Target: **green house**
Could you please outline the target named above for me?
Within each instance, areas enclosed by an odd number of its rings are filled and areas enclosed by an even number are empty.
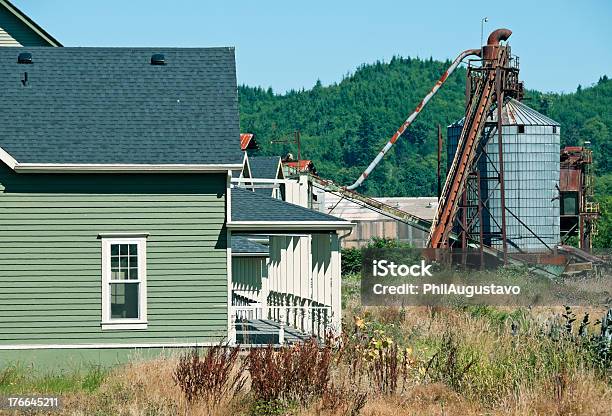
[[[62,47],[61,43],[48,33],[34,21],[21,11],[13,4],[7,0],[0,0],[0,47],[7,46],[43,46]]]
[[[0,361],[46,357],[52,353],[104,360],[117,359],[135,349],[154,351],[167,348],[213,345],[222,342],[248,342],[253,332],[272,330],[276,338],[255,337],[263,343],[277,343],[306,334],[320,334],[321,327],[340,329],[340,266],[339,239],[353,224],[328,215],[263,195],[231,178],[245,166],[241,150],[234,48],[94,48],[0,47],[0,178]],[[260,245],[260,262],[245,261],[249,256],[232,255],[232,238],[237,238],[236,247]]]

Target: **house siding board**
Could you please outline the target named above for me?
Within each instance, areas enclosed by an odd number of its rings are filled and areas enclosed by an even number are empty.
[[[0,26],[0,47],[5,46],[22,46]]]
[[[225,215],[225,175],[18,175],[0,166],[0,291],[3,301],[0,305],[0,345],[31,344],[70,344],[208,342],[220,341],[227,333],[227,279]],[[139,331],[101,331],[101,243],[97,236],[104,232],[150,232],[147,245],[148,330]]]
[[[49,43],[39,36],[13,14],[9,11],[2,7],[0,7],[0,47],[5,46],[50,46]]]

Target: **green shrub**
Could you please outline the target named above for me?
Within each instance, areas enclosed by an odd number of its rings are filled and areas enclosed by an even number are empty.
[[[388,238],[372,237],[366,246],[362,249],[354,248],[345,248],[341,250],[342,257],[341,266],[343,275],[360,274],[362,269],[363,259],[363,249],[386,249],[405,248],[411,248],[411,244],[400,242],[399,240]]]
[[[398,240],[384,237],[372,237],[370,242],[366,246],[365,248],[391,249],[398,248],[409,248],[413,247],[410,244],[402,242]]]
[[[260,399],[255,401],[252,407],[251,412],[251,416],[279,416],[286,415],[293,406],[287,404],[281,400],[262,400]]]
[[[356,248],[343,248],[341,251],[341,267],[343,276],[361,273],[362,263],[363,259],[361,250]]]

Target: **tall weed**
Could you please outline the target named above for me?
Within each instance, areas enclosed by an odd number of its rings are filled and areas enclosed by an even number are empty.
[[[224,399],[233,397],[242,390],[246,381],[243,369],[237,364],[240,348],[236,347],[232,348],[220,345],[207,348],[202,358],[196,348],[181,356],[173,374],[173,380],[180,388],[189,406],[200,400],[211,410],[219,406]]]

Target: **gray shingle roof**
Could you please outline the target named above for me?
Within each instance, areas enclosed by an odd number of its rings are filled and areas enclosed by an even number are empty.
[[[268,197],[272,197],[274,189],[271,187],[264,187],[260,188],[255,188],[254,191],[255,192],[261,195],[264,195]]]
[[[0,146],[20,163],[121,164],[241,164],[243,155],[240,149],[237,88],[233,48],[92,48],[0,47]],[[20,52],[31,52],[33,64],[17,64],[17,57]],[[152,53],[164,53],[166,65],[150,65]],[[26,72],[28,81],[23,86]]]
[[[276,179],[277,177],[280,162],[281,158],[278,156],[273,156],[269,157],[263,156],[249,156],[249,162],[251,170],[252,177],[262,179]]]
[[[266,257],[269,253],[269,248],[266,246],[252,241],[245,237],[239,236],[232,236],[231,245],[232,253],[243,254],[260,254]]]
[[[249,163],[252,177],[258,179],[276,179],[278,174],[281,158],[278,156],[249,156]],[[273,187],[269,183],[270,187],[255,188],[255,192],[261,194],[261,195],[272,196],[273,192]],[[266,186],[263,184],[258,184],[261,186]]]
[[[249,190],[238,188],[231,188],[231,217],[232,221],[272,221],[280,223],[308,221],[327,222],[340,222],[345,220],[337,217],[292,204],[253,192]]]

